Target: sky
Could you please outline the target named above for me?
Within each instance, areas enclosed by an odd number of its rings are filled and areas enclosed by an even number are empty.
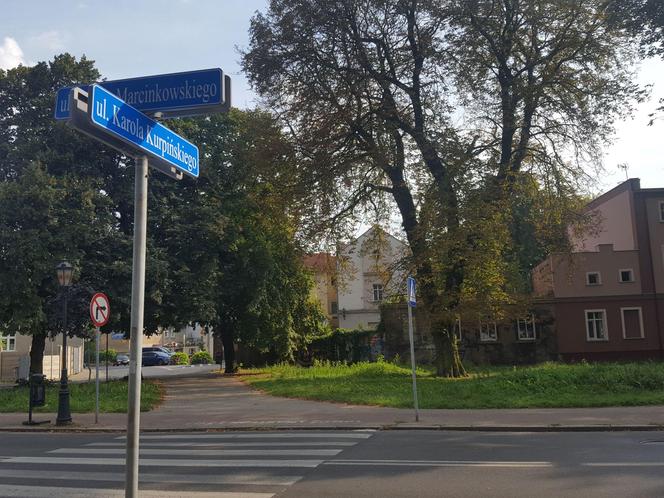
[[[3,0],[0,21],[0,68],[6,69],[21,64],[28,65],[51,59],[55,54],[68,52],[78,57],[84,55],[93,60],[104,77],[115,79],[219,67],[232,77],[233,105],[240,108],[254,107],[258,101],[240,70],[238,48],[247,48],[249,23],[253,14],[266,8],[267,0],[73,0]],[[618,123],[614,144],[605,151],[604,165],[606,173],[589,190],[596,193],[609,189],[625,179],[625,172],[617,165],[627,164],[629,177],[641,177],[641,186],[649,188],[664,187],[664,118],[648,127],[649,115],[657,106],[658,99],[664,98],[664,60],[650,60],[643,63],[639,73],[639,83],[653,85],[650,100],[640,105],[632,119]]]

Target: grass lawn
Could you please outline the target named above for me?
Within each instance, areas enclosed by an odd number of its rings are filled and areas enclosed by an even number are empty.
[[[127,409],[128,382],[120,380],[100,383],[100,412],[113,413],[125,413]],[[91,412],[95,411],[95,383],[69,383],[71,411],[75,413]],[[0,390],[0,412],[28,412],[28,396],[29,390],[27,386],[19,386]],[[141,397],[141,411],[148,411],[154,408],[161,402],[163,389],[159,383],[145,380],[142,384]],[[59,382],[53,382],[48,385],[46,391],[46,403],[44,407],[35,408],[34,412],[57,412]]]
[[[418,370],[418,386],[420,408],[515,408],[624,406],[664,404],[664,363],[646,362],[642,363],[583,363],[575,365],[548,363],[525,367],[474,367],[467,378],[457,379],[435,378],[430,371]],[[241,379],[252,386],[273,395],[279,396],[404,408],[412,406],[411,369],[387,363],[360,363],[352,365],[321,364],[309,368],[281,365],[260,369],[244,370]]]

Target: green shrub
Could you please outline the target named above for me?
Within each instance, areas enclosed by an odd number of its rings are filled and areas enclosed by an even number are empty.
[[[118,353],[116,350],[112,349],[107,349],[109,350],[100,350],[99,357],[100,364],[105,362],[108,361],[109,363],[113,363],[116,359]],[[94,357],[93,355],[93,359],[94,361]]]
[[[372,330],[356,329],[343,329],[339,328],[323,336],[318,337],[312,340],[308,347],[310,357],[317,360],[326,360],[334,362],[345,362],[354,363],[369,360],[371,350],[370,343],[371,336],[375,335],[376,331]]]
[[[208,364],[212,363],[213,359],[209,352],[205,351],[200,351],[191,355],[191,364]]]
[[[175,352],[171,357],[171,364],[180,365],[188,365],[189,363],[189,357],[186,353],[182,352]]]

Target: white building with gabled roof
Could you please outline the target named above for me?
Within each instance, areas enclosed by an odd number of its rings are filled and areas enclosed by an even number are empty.
[[[375,329],[380,321],[380,304],[391,296],[405,293],[405,275],[401,268],[401,263],[410,252],[407,245],[378,226],[373,226],[356,239],[339,249],[337,261],[337,272],[339,327],[349,329]]]

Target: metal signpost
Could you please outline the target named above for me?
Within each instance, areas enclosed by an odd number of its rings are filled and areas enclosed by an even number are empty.
[[[407,277],[408,320],[409,330],[410,351],[412,374],[413,398],[414,402],[415,420],[419,422],[418,394],[417,396],[416,366],[414,347],[413,323],[412,314],[412,310],[416,305],[416,280],[412,277]]]
[[[126,462],[125,497],[136,498],[138,493],[142,338],[144,311],[148,165],[177,180],[186,175],[197,178],[199,174],[199,152],[197,147],[142,112],[158,118],[198,115],[227,111],[231,104],[230,78],[219,69],[214,69],[105,82],[88,86],[61,89],[57,94],[55,115],[56,119],[67,119],[68,124],[126,154],[134,155],[136,164],[132,279],[130,356]]]
[[[90,304],[90,316],[92,321],[96,328],[95,335],[95,345],[96,357],[95,361],[96,369],[95,391],[96,393],[95,416],[95,424],[98,424],[99,410],[99,364],[100,342],[100,327],[105,325],[108,322],[110,314],[110,304],[107,296],[102,293],[97,293],[93,295]]]

